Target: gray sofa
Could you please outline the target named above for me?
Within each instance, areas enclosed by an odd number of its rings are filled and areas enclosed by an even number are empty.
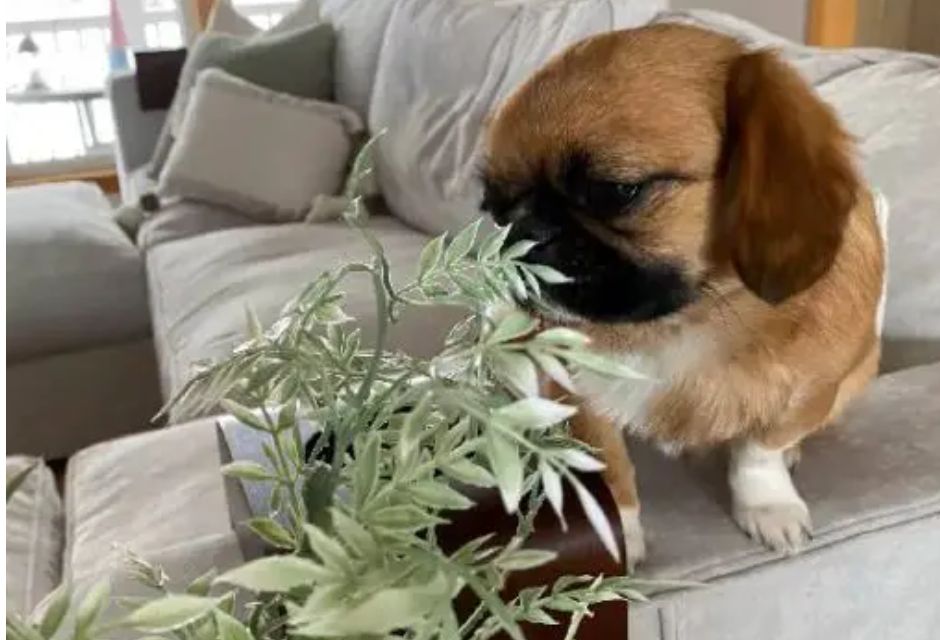
[[[940,166],[936,155],[940,145],[940,59],[876,50],[817,50],[787,42],[740,21],[712,13],[672,13],[658,19],[688,22],[723,30],[757,46],[774,45],[834,104],[859,142],[864,172],[891,202],[889,280],[883,375],[838,425],[808,444],[795,479],[814,512],[816,535],[806,551],[796,558],[780,558],[747,539],[731,522],[720,460],[670,460],[638,444],[636,456],[650,554],[641,574],[703,582],[703,586],[663,594],[631,609],[630,636],[633,640],[832,639],[936,638],[940,629],[940,401]],[[355,234],[341,223],[258,225],[230,210],[182,201],[146,221],[137,239],[146,262],[153,332],[164,398],[181,387],[193,362],[222,356],[243,336],[246,305],[270,321],[284,302],[316,274],[366,250]],[[134,589],[115,571],[111,542],[118,541],[162,563],[179,584],[215,564],[223,568],[243,560],[226,506],[225,488],[217,471],[221,453],[210,419],[100,444],[79,452],[69,463],[65,489],[63,571],[79,584],[110,574],[121,591]],[[386,246],[394,269],[412,268],[436,211],[401,210],[404,202],[433,204],[424,175],[411,184],[403,165],[427,167],[423,153],[442,157],[440,146],[465,144],[407,125],[422,113],[406,110],[406,98],[385,87],[383,73],[397,67],[383,59],[405,43],[390,36],[383,20],[393,21],[407,0],[374,2],[325,1],[324,13],[338,28],[337,99],[358,110],[374,128],[396,122],[410,131],[408,141],[393,139],[379,149],[380,184],[395,214],[375,216],[370,223]],[[131,77],[113,80],[110,93],[116,110],[123,188],[130,197],[159,125],[159,114],[142,114],[136,108]],[[393,338],[395,345],[419,355],[433,352],[452,317],[444,311],[403,319]],[[453,226],[463,209],[452,202],[470,200],[475,194],[469,186],[452,199],[443,186],[436,194],[444,207],[440,226]],[[349,288],[349,310],[367,325],[371,310],[365,281]],[[472,158],[474,149],[454,151],[452,158]],[[411,40],[406,43],[412,59],[422,44]],[[459,121],[459,127],[479,128],[480,122]]]

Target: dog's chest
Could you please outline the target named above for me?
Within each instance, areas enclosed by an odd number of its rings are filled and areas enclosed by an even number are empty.
[[[650,435],[652,405],[681,379],[694,375],[714,349],[714,344],[709,335],[702,331],[686,331],[654,348],[606,355],[613,357],[636,371],[643,379],[615,379],[587,371],[579,372],[575,379],[578,394],[594,412],[607,418],[617,426],[641,436]]]

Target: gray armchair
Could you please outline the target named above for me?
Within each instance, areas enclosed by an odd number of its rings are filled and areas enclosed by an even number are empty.
[[[167,110],[141,110],[135,77],[132,72],[112,75],[108,81],[107,93],[112,109],[116,132],[115,152],[121,197],[124,202],[136,202],[140,195],[152,187],[152,181],[146,173],[167,114]]]

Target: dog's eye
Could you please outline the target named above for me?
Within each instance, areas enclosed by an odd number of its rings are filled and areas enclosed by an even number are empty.
[[[599,180],[592,180],[587,183],[585,191],[582,195],[582,205],[593,213],[605,215],[616,215],[624,212],[637,203],[645,190],[646,183],[628,183]]]

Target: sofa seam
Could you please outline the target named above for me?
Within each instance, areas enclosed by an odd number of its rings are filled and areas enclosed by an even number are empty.
[[[172,339],[165,312],[165,286],[158,273],[159,269],[151,269],[150,254],[149,250],[145,252],[144,259],[147,281],[151,284],[150,289],[156,294],[149,296],[152,312],[151,325],[154,347],[159,367],[161,358],[167,358],[170,364],[166,382],[168,389],[162,389],[164,397],[172,396],[178,384],[178,363],[176,355],[177,351],[171,343]],[[160,322],[155,321],[159,316]],[[160,328],[158,337],[158,323]]]

